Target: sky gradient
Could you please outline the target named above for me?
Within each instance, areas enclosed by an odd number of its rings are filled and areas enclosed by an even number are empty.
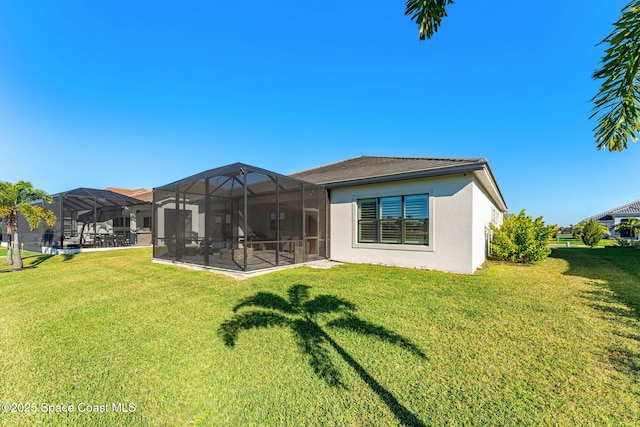
[[[608,34],[626,1],[606,0],[516,2],[503,0],[484,2],[459,0],[451,6],[439,32],[429,41],[418,42],[417,26],[403,15],[404,2],[376,1],[360,3],[334,1],[309,3],[286,0],[275,2],[86,2],[60,1],[0,2],[0,145],[3,157],[0,181],[27,180],[51,194],[79,187],[157,187],[201,171],[239,161],[285,174],[361,155],[487,157],[509,208],[514,214],[524,208],[533,216],[543,215],[547,223],[566,225],[640,198],[637,188],[640,144],[618,154],[596,150],[590,101],[599,87],[591,78],[605,47],[597,44]]]

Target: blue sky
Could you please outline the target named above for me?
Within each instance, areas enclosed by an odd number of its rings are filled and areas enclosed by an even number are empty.
[[[197,2],[139,1],[82,2],[62,1],[0,2],[0,180],[28,180],[51,194],[78,187],[156,187],[207,169],[238,161],[284,173],[288,173],[360,155],[402,155],[487,158],[512,213],[524,208],[530,214],[563,226],[639,198],[637,187],[640,146],[635,144],[621,154],[595,150],[589,101],[599,87],[591,78],[605,48],[596,44],[609,33],[625,2],[616,0],[456,1],[433,40],[418,42],[416,26],[403,15],[404,1],[343,2],[331,0],[319,3],[292,1]]]

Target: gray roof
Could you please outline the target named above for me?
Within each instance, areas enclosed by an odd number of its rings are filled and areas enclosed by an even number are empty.
[[[608,220],[612,219],[614,215],[619,215],[640,216],[640,199],[635,201],[618,207],[591,217],[588,219],[601,220]]]
[[[51,195],[52,199],[62,199],[65,209],[77,211],[93,210],[96,208],[115,208],[120,209],[124,206],[128,206],[150,204],[150,202],[146,202],[139,199],[120,194],[109,190],[86,188],[79,188]]]
[[[324,185],[328,187],[377,181],[441,175],[471,171],[481,169],[487,165],[487,160],[483,158],[450,158],[416,157],[378,156],[361,156],[294,173],[289,175],[313,183]]]

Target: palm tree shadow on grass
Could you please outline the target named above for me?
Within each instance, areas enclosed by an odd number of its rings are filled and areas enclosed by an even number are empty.
[[[55,255],[43,254],[40,255],[37,254],[24,256],[22,258],[25,264],[22,269],[14,270],[4,270],[0,271],[2,273],[23,271],[37,268],[38,265],[46,261]],[[32,257],[35,259],[31,262]]]
[[[331,347],[379,397],[391,411],[401,424],[408,426],[423,426],[426,425],[398,401],[392,393],[387,390],[377,381],[343,348],[320,326],[319,321],[325,320],[330,316],[335,318],[324,323],[325,327],[341,329],[356,332],[397,346],[422,359],[426,359],[426,355],[413,343],[400,335],[381,326],[373,324],[358,317],[353,313],[357,308],[353,303],[333,295],[319,295],[310,300],[309,293],[310,286],[298,284],[288,288],[288,299],[270,292],[260,292],[239,302],[233,309],[234,316],[220,325],[218,332],[227,347],[234,347],[240,332],[253,329],[275,327],[289,327],[293,333],[298,347],[305,356],[314,373],[329,385],[336,387],[345,387],[339,370],[331,360]],[[247,307],[253,310],[239,312]]]

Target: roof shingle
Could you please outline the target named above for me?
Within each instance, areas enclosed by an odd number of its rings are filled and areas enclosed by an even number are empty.
[[[431,172],[440,171],[444,174],[455,171],[460,168],[476,168],[484,166],[488,161],[484,158],[452,158],[418,157],[378,156],[360,156],[357,157],[294,173],[290,175],[296,178],[323,185],[365,180],[387,177],[408,175],[423,172]]]
[[[589,219],[600,220],[611,219],[605,217],[611,217],[614,215],[625,215],[640,216],[640,199],[635,201],[601,213],[593,216]]]

